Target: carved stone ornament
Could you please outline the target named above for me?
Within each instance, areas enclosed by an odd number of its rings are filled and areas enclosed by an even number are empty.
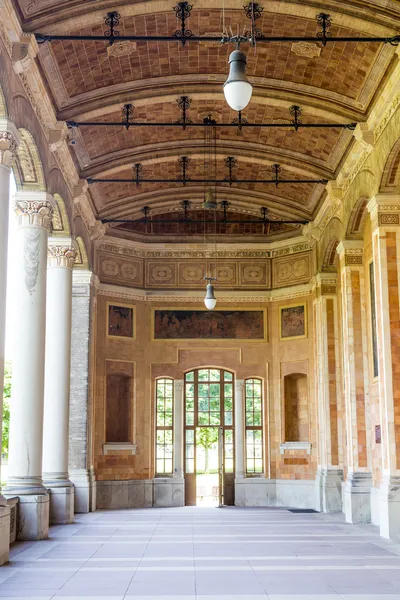
[[[24,226],[41,227],[50,230],[52,213],[53,211],[50,202],[46,200],[40,201],[35,200],[33,201],[18,201],[14,202],[14,209],[17,215],[19,222],[19,226]]]
[[[128,56],[135,52],[137,48],[136,42],[127,40],[123,41],[116,42],[111,46],[107,47],[107,52],[109,57],[117,57],[117,58],[121,57]]]
[[[15,138],[12,133],[5,131],[0,131],[0,164],[5,166],[10,167],[15,157],[17,150],[18,144]]]
[[[291,51],[297,56],[309,58],[318,58],[321,54],[321,48],[317,44],[309,42],[305,42],[299,41],[301,42],[296,42],[292,43]]]
[[[50,245],[48,248],[48,268],[57,267],[63,267],[73,269],[76,251],[72,246],[54,245]]]

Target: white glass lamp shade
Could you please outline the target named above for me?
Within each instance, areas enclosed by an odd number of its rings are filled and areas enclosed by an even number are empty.
[[[252,86],[248,80],[245,73],[246,63],[246,57],[244,53],[238,50],[231,53],[229,60],[230,70],[228,78],[224,85],[224,92],[225,98],[229,106],[234,110],[241,111],[249,104],[252,94]]]
[[[206,288],[206,296],[204,300],[205,305],[208,310],[212,310],[215,308],[216,304],[216,299],[214,295],[214,291],[213,284],[209,283]]]

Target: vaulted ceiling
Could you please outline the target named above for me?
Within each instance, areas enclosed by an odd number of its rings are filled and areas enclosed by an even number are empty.
[[[38,59],[60,121],[121,121],[121,109],[126,102],[134,105],[133,120],[145,122],[175,122],[182,116],[176,100],[184,94],[192,99],[188,115],[194,121],[200,121],[209,114],[219,123],[230,123],[238,116],[225,102],[222,87],[228,73],[228,57],[234,46],[212,42],[188,42],[184,47],[178,42],[116,42],[112,47],[104,42],[84,41],[55,41],[40,45]],[[247,73],[254,87],[252,100],[242,116],[250,122],[279,124],[290,122],[289,108],[295,104],[301,106],[303,123],[345,123],[365,121],[380,86],[387,76],[395,50],[391,45],[378,43],[306,43],[259,43],[255,49],[242,45],[248,59]],[[82,178],[132,178],[132,164],[142,163],[145,178],[177,178],[180,174],[178,158],[185,155],[191,158],[189,175],[194,178],[203,176],[204,133],[201,128],[131,127],[80,127],[75,134],[77,143],[71,150]],[[278,162],[282,168],[281,177],[288,179],[334,179],[347,152],[351,152],[352,131],[331,128],[294,130],[245,128],[241,130],[217,127],[217,177],[223,179],[227,174],[224,158],[229,155],[237,158],[236,179],[271,179],[271,165]],[[102,35],[107,28],[103,20],[109,10],[117,10],[121,16],[118,28],[121,35],[171,35],[179,26],[169,0],[144,1],[76,0],[14,0],[19,7],[25,31],[51,34]],[[262,16],[256,26],[267,36],[315,36],[318,29],[315,18],[320,11],[329,12],[333,21],[331,36],[391,36],[395,34],[400,12],[399,3],[391,0],[360,1],[326,0],[276,1],[264,0]],[[97,218],[138,218],[144,205],[151,206],[153,216],[175,214],[182,200],[190,200],[194,210],[200,206],[205,192],[200,184],[142,184],[138,187],[133,183],[92,183],[89,190]],[[218,185],[218,200],[230,201],[230,214],[260,215],[260,207],[267,206],[272,219],[314,219],[325,196],[325,185],[293,183],[280,186],[235,183]],[[188,25],[195,35],[221,35],[224,26],[235,33],[250,27],[240,0],[195,0]],[[113,224],[117,234],[128,238],[151,239],[200,235],[197,227],[175,230],[172,225],[147,228],[140,226]],[[232,240],[242,235],[257,242],[265,232],[257,227],[235,225],[218,233]],[[267,231],[270,240],[297,235],[300,228],[276,225]]]

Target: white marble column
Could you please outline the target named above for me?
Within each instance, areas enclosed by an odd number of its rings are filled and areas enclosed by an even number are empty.
[[[17,192],[14,204],[19,223],[16,235],[16,264],[14,276],[15,283],[14,296],[16,318],[13,327],[14,342],[12,364],[12,398],[10,427],[9,472],[6,495],[19,495],[19,529],[16,537],[21,540],[34,540],[46,538],[48,534],[49,512],[49,497],[43,485],[42,476],[43,417],[44,389],[47,251],[48,233],[52,211],[51,205],[46,192]]]
[[[43,478],[45,487],[50,490],[50,524],[72,523],[74,516],[74,489],[68,475],[69,415],[72,303],[72,271],[75,255],[75,250],[72,245],[72,240],[67,238],[50,238],[48,249],[46,331],[45,384],[44,403],[43,462]]]
[[[6,298],[8,233],[9,211],[10,179],[11,165],[16,153],[18,142],[18,134],[14,125],[10,122],[4,119],[0,119],[0,432],[2,428],[4,373],[5,343]],[[8,563],[9,553],[10,510],[6,505],[6,499],[0,494],[0,565]],[[0,476],[1,474],[1,450],[0,452]]]
[[[336,274],[328,273],[320,273],[315,277],[314,300],[316,336],[316,392],[318,415],[318,468],[316,476],[317,492],[317,510],[323,512],[340,512],[342,508],[342,489],[343,470],[338,467],[342,458],[340,445],[339,422],[340,372],[338,362],[338,327],[337,304],[337,279]]]
[[[398,343],[400,332],[399,322],[400,304],[400,195],[390,194],[379,194],[371,199],[367,207],[371,216],[373,243],[373,253],[375,288],[379,390],[379,413],[381,436],[381,472],[374,483],[379,486],[379,519],[380,533],[383,537],[400,540],[400,444],[398,438],[400,403],[400,377],[398,373],[400,350]]]
[[[174,463],[173,470],[174,478],[180,479],[184,479],[184,400],[184,380],[174,380],[174,428],[173,449]]]
[[[365,288],[363,258],[363,241],[347,240],[340,243],[337,249],[340,259],[343,341],[343,363],[346,422],[347,457],[348,473],[344,488],[343,505],[346,521],[352,523],[371,522],[370,489],[372,484],[369,406],[369,383]]]
[[[235,391],[235,478],[236,480],[245,478],[245,441],[244,437],[245,433],[244,428],[244,380],[236,380]]]

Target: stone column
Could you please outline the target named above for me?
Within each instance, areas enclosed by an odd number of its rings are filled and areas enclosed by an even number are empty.
[[[19,495],[19,528],[17,532],[17,540],[36,540],[46,538],[48,534],[49,514],[49,497],[43,485],[42,473],[43,419],[46,302],[46,276],[48,232],[52,211],[51,205],[45,192],[19,192],[15,198],[15,208],[19,223],[16,238],[17,261],[14,275],[15,279],[14,301],[16,305],[16,318],[13,329],[14,343],[12,365],[12,397],[10,431],[9,472],[6,495]]]
[[[367,334],[363,256],[363,241],[342,241],[338,247],[340,263],[343,339],[343,364],[346,425],[347,455],[348,472],[344,490],[343,506],[346,521],[352,523],[369,522],[371,518],[370,499],[370,490],[372,482],[369,436],[369,387]]]
[[[174,478],[180,479],[184,479],[184,398],[183,389],[184,384],[184,380],[174,380],[174,438],[173,442],[174,462],[173,470]]]
[[[317,487],[317,510],[324,512],[340,512],[342,508],[342,489],[343,470],[339,468],[341,456],[339,424],[340,400],[340,376],[338,354],[338,325],[337,294],[337,279],[336,274],[322,273],[317,275],[315,282],[315,298],[314,302],[316,337],[316,392],[318,415],[318,453],[319,461],[316,479]]]
[[[244,443],[245,445],[244,434],[244,380],[236,380],[235,391],[235,479],[243,480],[245,477],[245,450]]]
[[[6,299],[8,232],[9,212],[10,178],[11,165],[16,153],[18,142],[18,134],[14,125],[10,122],[4,119],[0,119],[0,432],[2,428],[4,374]],[[2,496],[0,491],[0,565],[8,563],[9,551],[10,510],[6,505],[6,499]],[[0,452],[0,476],[1,474],[1,450]]]
[[[379,392],[381,431],[382,477],[380,484],[380,532],[383,537],[400,539],[400,363],[400,287],[400,196],[379,194],[370,200],[368,207],[371,216],[373,235],[373,257],[374,265],[377,333],[377,346],[379,377]]]
[[[48,252],[47,286],[46,339],[43,452],[43,477],[46,488],[50,490],[50,524],[72,523],[74,516],[74,488],[68,476],[70,370],[71,356],[72,281],[72,271],[75,254],[71,239],[50,238]]]
[[[91,387],[91,363],[93,355],[93,322],[95,311],[97,277],[91,271],[78,269],[73,271],[72,306],[71,372],[70,395],[69,440],[69,476],[74,485],[74,506],[75,513],[84,513],[96,510],[96,485],[93,466],[91,460],[91,446],[90,431],[92,415]]]

